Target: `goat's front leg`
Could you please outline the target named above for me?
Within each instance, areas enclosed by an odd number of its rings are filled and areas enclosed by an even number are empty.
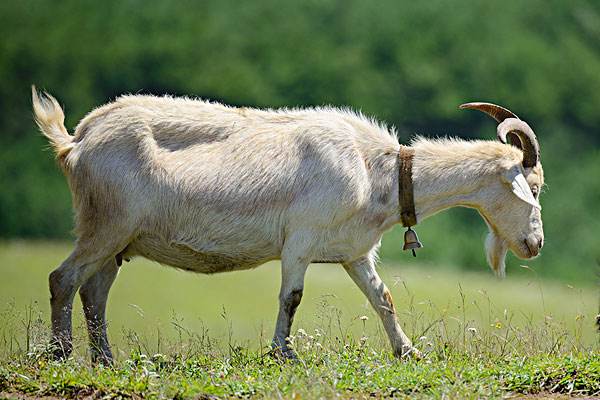
[[[279,309],[274,337],[272,345],[276,353],[286,358],[296,358],[296,354],[288,347],[287,339],[290,335],[291,328],[295,312],[301,300],[303,292],[305,274],[309,263],[304,257],[300,255],[293,249],[290,249],[282,255],[282,276],[281,287],[279,297]]]
[[[390,292],[379,276],[376,270],[374,261],[370,257],[365,257],[352,262],[344,264],[344,267],[353,280],[365,295],[380,317],[390,341],[395,356],[400,357],[405,356],[410,354],[418,357],[420,354],[412,345],[410,340],[403,331],[398,322],[396,312]]]

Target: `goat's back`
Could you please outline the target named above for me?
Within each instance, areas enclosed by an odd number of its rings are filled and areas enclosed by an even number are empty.
[[[274,111],[230,107],[198,100],[148,96],[125,96],[90,113],[77,127],[74,138],[75,144],[67,159],[76,208],[89,208],[89,199],[99,197],[108,206],[92,210],[116,216],[137,231],[156,232],[165,237],[195,237],[200,232],[221,232],[219,240],[226,238],[233,246],[253,237],[263,245],[281,242],[286,228],[292,225],[331,226],[361,207],[369,199],[370,181],[366,160],[371,152],[396,151],[398,141],[384,129],[353,113],[332,109],[292,110]],[[89,210],[78,210],[78,214],[87,214]]]

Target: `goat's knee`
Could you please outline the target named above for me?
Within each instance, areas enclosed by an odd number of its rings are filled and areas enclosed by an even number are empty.
[[[300,289],[293,290],[284,297],[280,299],[281,305],[283,308],[285,313],[289,316],[290,320],[290,326],[292,322],[294,314],[295,314],[296,310],[300,303],[303,295],[303,291],[304,290]]]
[[[277,326],[278,330],[276,334],[280,339],[283,339],[289,335],[293,321],[295,313],[301,301],[303,293],[303,289],[294,289],[287,293],[280,296],[280,313]]]
[[[69,279],[70,271],[64,269],[61,267],[53,271],[49,275],[49,286],[52,304],[61,303],[67,300],[75,291],[73,283],[71,279]]]
[[[384,286],[380,297],[380,312],[384,312],[396,315],[396,310],[394,304],[391,294],[388,288]]]

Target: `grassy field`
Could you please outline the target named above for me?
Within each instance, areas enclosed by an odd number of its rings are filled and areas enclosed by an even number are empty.
[[[278,263],[271,263],[255,270],[211,276],[189,274],[139,259],[124,265],[112,290],[108,307],[109,333],[117,360],[115,368],[92,368],[87,358],[86,335],[77,299],[74,325],[75,357],[64,363],[49,362],[44,351],[48,335],[48,273],[69,254],[69,244],[13,242],[0,244],[0,391],[7,397],[19,392],[31,395],[185,398],[213,395],[299,398],[328,397],[409,396],[500,397],[516,393],[554,393],[596,395],[600,393],[600,348],[593,320],[598,311],[598,289],[594,281],[586,285],[537,280],[535,272],[530,270],[529,279],[508,277],[505,281],[497,281],[487,270],[478,275],[446,270],[427,271],[411,260],[410,268],[398,265],[383,265],[379,270],[392,292],[404,329],[426,355],[424,360],[394,361],[376,315],[339,265],[314,265],[309,268],[304,297],[294,325],[294,344],[300,355],[300,362],[281,364],[267,354],[276,314],[279,279]]]

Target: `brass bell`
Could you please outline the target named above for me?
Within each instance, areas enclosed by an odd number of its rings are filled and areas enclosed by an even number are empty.
[[[414,231],[409,227],[404,236],[404,243],[403,250],[407,250],[409,249],[411,250],[414,257],[416,257],[415,249],[422,248],[423,246],[419,240],[417,235],[415,231]]]

